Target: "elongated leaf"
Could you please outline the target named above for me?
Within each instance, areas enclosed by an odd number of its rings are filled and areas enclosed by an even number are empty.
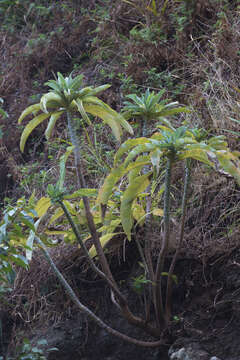
[[[124,165],[122,165],[117,168],[113,169],[110,174],[109,174],[105,180],[103,185],[99,191],[97,202],[99,204],[107,204],[108,200],[112,193],[113,189],[113,188],[115,185],[124,174],[125,170],[125,169]]]
[[[83,196],[90,197],[97,197],[98,193],[98,191],[97,189],[93,189],[83,188],[84,189],[79,189],[73,193],[69,195],[65,195],[64,198],[65,199],[71,199],[78,198]]]
[[[153,141],[155,140],[149,139],[149,142],[144,143],[146,144],[136,146],[133,150],[131,150],[124,162],[124,165],[127,166],[134,158],[142,153],[146,153],[150,152],[156,148],[156,144],[158,143]]]
[[[79,90],[82,87],[83,79],[84,76],[81,73],[80,75],[76,76],[73,80],[70,86],[70,90],[71,89],[75,91]]]
[[[65,79],[63,76],[60,72],[57,73],[58,77],[58,83],[63,90],[67,90],[67,82],[68,78],[66,77]]]
[[[58,111],[60,112],[56,112],[52,114],[49,120],[49,122],[47,128],[45,132],[46,139],[47,139],[48,141],[51,136],[53,129],[55,126],[56,122],[61,115],[62,115],[63,111]]]
[[[85,110],[85,106],[83,106],[83,104],[82,100],[78,99],[75,100],[75,101],[77,105],[78,110],[80,113],[84,121],[85,120],[89,126],[90,125],[92,124]]]
[[[160,164],[160,160],[163,153],[162,152],[160,149],[158,149],[154,150],[150,155],[152,164],[156,169],[157,171],[157,175],[159,172]]]
[[[69,146],[71,147],[68,147],[65,153],[61,156],[59,164],[60,169],[59,180],[58,180],[56,185],[58,186],[60,190],[62,190],[64,186],[65,177],[66,171],[66,163],[68,158],[72,152],[74,148],[74,146]]]
[[[99,86],[93,89],[91,93],[92,96],[93,94],[93,96],[99,93],[100,92],[104,91],[112,86],[109,84],[105,84],[100,86]]]
[[[62,97],[54,92],[50,92],[43,95],[40,101],[40,105],[41,109],[44,113],[48,113],[49,112],[48,107],[51,108],[56,109],[56,111],[60,110],[60,108],[64,106]]]
[[[185,107],[178,107],[180,108],[168,109],[162,111],[158,114],[156,115],[160,116],[164,116],[163,117],[167,116],[171,116],[179,113],[187,113],[191,112],[190,110]]]
[[[53,80],[50,80],[46,82],[45,85],[50,87],[51,88],[59,95],[61,95],[61,91],[62,89],[60,85],[59,85],[57,81]]]
[[[218,160],[222,168],[235,179],[239,186],[240,186],[240,171],[239,162],[237,158],[230,152],[229,151],[219,150],[221,151],[217,151],[216,154]],[[237,164],[238,166],[234,165]]]
[[[67,209],[70,213],[72,215],[76,215],[77,213],[77,212],[74,205],[69,202],[70,201],[64,200],[63,202]]]
[[[28,107],[23,111],[18,120],[18,124],[20,124],[24,118],[28,115],[32,113],[36,113],[36,112],[40,111],[41,107],[40,109],[40,104],[38,103],[39,104],[35,104]]]
[[[27,259],[23,256],[19,254],[12,254],[9,256],[9,260],[13,261],[15,264],[25,268],[27,268],[28,264],[28,263]]]
[[[48,197],[42,197],[37,203],[34,210],[37,212],[39,218],[46,214],[46,213],[51,205],[51,199]]]
[[[141,227],[144,224],[145,220],[146,213],[142,205],[138,204],[135,200],[132,207],[132,215],[133,217],[137,222]]]
[[[191,147],[190,149],[185,151],[181,154],[178,156],[178,160],[182,160],[184,159],[191,158],[197,160],[206,164],[210,166],[210,167],[214,167],[214,163],[213,162],[209,160],[207,152],[202,150],[203,149],[196,149],[198,148],[191,150]]]
[[[51,116],[52,114],[50,113],[46,114],[44,113],[37,116],[28,123],[24,129],[24,130],[21,136],[20,143],[20,148],[21,152],[23,152],[27,140],[29,136],[35,128],[45,120]]]
[[[98,232],[101,233],[113,233],[116,227],[120,225],[121,221],[121,219],[119,218],[116,219],[111,221],[110,224],[104,225],[98,229]]]
[[[107,204],[108,201],[110,197],[113,192],[113,189],[115,185],[120,179],[121,178],[130,171],[136,168],[140,171],[140,169],[144,166],[149,164],[149,159],[146,157],[139,157],[139,159],[133,163],[129,164],[127,168],[126,168],[124,164],[116,168],[114,168],[105,180],[103,185],[99,191],[97,201],[98,204]]]
[[[123,233],[119,232],[117,233],[109,233],[104,235],[100,237],[100,242],[102,247],[104,248],[113,237],[117,235],[121,234]],[[90,248],[89,253],[90,257],[92,258],[96,256],[97,254],[96,250],[94,245]]]
[[[60,207],[56,209],[53,215],[52,215],[48,224],[49,226],[51,225],[64,214],[64,212],[61,207]]]
[[[129,151],[129,150],[138,145],[142,145],[148,142],[150,142],[149,139],[145,138],[146,137],[142,137],[140,138],[134,139],[130,139],[126,141],[121,145],[116,154],[114,160],[114,165],[116,166],[121,157]]]
[[[37,220],[34,225],[34,230],[31,230],[27,240],[26,243],[26,244],[28,248],[26,250],[26,259],[29,261],[31,261],[32,258],[33,246],[34,241],[35,237],[35,232],[37,229],[41,220],[41,218]]]
[[[117,140],[120,141],[120,140],[122,133],[121,127],[119,122],[117,121],[116,120],[118,114],[116,112],[116,116],[113,115],[113,110],[110,111],[105,108],[103,108],[100,106],[96,105],[92,105],[86,104],[84,107],[85,111],[91,114],[100,118],[111,127],[113,133]]]
[[[150,173],[137,177],[134,182],[130,184],[124,193],[123,196],[121,203],[120,211],[120,215],[122,223],[123,228],[127,236],[128,240],[131,240],[131,231],[133,223],[132,212],[132,204],[135,199],[138,195],[140,193],[146,189],[149,184],[149,177],[151,173]]]

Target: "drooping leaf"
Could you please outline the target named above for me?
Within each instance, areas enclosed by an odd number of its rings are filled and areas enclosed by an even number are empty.
[[[86,108],[83,104],[82,100],[80,99],[76,99],[75,101],[77,105],[78,110],[80,113],[83,119],[84,120],[85,120],[88,125],[92,125],[92,124],[86,112],[85,108]]]
[[[97,105],[86,104],[84,107],[85,111],[91,114],[100,118],[107,124],[111,127],[113,134],[119,142],[122,134],[122,130],[119,121],[117,121],[119,114],[114,112],[111,108],[111,110],[105,110],[107,109]]]
[[[34,231],[32,230],[31,230],[27,240],[26,243],[27,247],[26,252],[26,259],[29,261],[31,261],[32,257],[33,247],[34,240],[35,238],[35,229],[36,231],[38,227],[41,220],[42,219],[39,219],[35,222],[34,227]]]
[[[218,160],[222,168],[235,179],[239,186],[240,186],[240,172],[239,161],[231,152],[223,150],[219,150],[221,151],[217,151],[216,154]]]
[[[60,112],[56,112],[52,114],[49,120],[49,122],[47,128],[45,132],[46,139],[47,139],[48,141],[51,136],[53,129],[55,126],[56,122],[59,118],[62,115],[63,111],[58,111]]]
[[[49,227],[51,225],[64,214],[64,212],[61,207],[60,207],[56,209],[53,215],[52,215],[48,224]]]
[[[109,233],[104,235],[100,237],[100,242],[102,247],[104,248],[113,237],[117,235],[122,234],[123,233],[119,232],[117,233]],[[96,256],[97,254],[95,246],[94,245],[90,248],[89,253],[90,257],[92,258]]]
[[[53,114],[49,113],[44,113],[37,116],[28,123],[24,129],[21,136],[20,143],[20,148],[21,152],[23,152],[27,140],[29,136],[36,127]]]
[[[152,213],[153,213],[154,216],[161,216],[161,218],[164,214],[164,213],[163,209],[157,208],[155,208]]]
[[[60,189],[58,190],[63,190],[65,178],[66,170],[66,163],[68,158],[72,152],[74,148],[74,146],[69,146],[71,147],[68,147],[65,153],[61,156],[59,164],[60,171],[59,176],[59,181],[58,179],[56,186]]]
[[[36,113],[36,112],[40,111],[40,104],[38,103],[39,104],[35,104],[28,107],[22,112],[18,120],[18,124],[21,124],[22,120],[28,115],[32,113]]]
[[[132,210],[132,215],[133,217],[137,222],[141,227],[144,224],[145,220],[146,213],[142,205],[136,202],[136,199],[133,203]]]
[[[149,176],[152,174],[150,173],[142,175],[136,178],[134,182],[129,185],[125,191],[121,202],[120,213],[121,220],[123,228],[127,236],[128,240],[131,240],[131,231],[133,223],[132,210],[132,204],[135,199],[136,199],[137,195],[146,189],[149,184]]]
[[[62,109],[60,108],[64,106],[64,105],[62,96],[53,92],[48,92],[41,97],[40,104],[41,109],[44,113],[48,113],[49,111],[48,107],[49,108],[58,111]]]
[[[114,159],[114,165],[116,166],[121,157],[125,154],[131,149],[138,145],[143,145],[147,142],[149,142],[147,138],[143,137],[140,138],[134,139],[132,139],[126,140],[120,147],[117,152]]]
[[[34,210],[37,212],[39,218],[46,214],[51,205],[51,199],[48,197],[42,197],[37,203]]]
[[[179,154],[178,159],[179,160],[190,158],[197,160],[206,164],[210,166],[210,167],[214,167],[214,163],[208,159],[208,152],[201,149],[196,148],[192,150],[190,146],[189,150],[185,150],[185,151]]]
[[[90,197],[97,197],[98,193],[98,191],[97,189],[93,189],[83,188],[84,189],[79,189],[73,193],[69,195],[65,195],[64,198],[65,199],[71,199],[78,198],[83,196]]]
[[[113,189],[113,188],[120,178],[124,175],[125,169],[124,165],[122,165],[117,168],[113,169],[110,174],[109,174],[105,180],[103,185],[99,191],[97,202],[99,204],[107,204],[108,200],[112,193]]]

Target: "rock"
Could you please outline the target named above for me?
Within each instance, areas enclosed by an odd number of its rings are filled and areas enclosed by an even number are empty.
[[[199,344],[197,343],[190,343],[179,349],[180,348],[175,348],[174,343],[174,345],[170,347],[168,354],[170,360],[209,360],[210,356],[205,350],[201,349]]]

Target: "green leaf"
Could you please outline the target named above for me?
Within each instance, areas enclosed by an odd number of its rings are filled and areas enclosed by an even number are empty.
[[[53,129],[55,126],[56,122],[61,115],[62,115],[63,111],[58,111],[60,112],[56,112],[52,114],[49,120],[49,122],[47,128],[45,132],[46,139],[49,140],[50,137],[52,133]]]
[[[69,195],[65,195],[64,198],[65,199],[72,199],[81,197],[85,196],[88,197],[97,197],[98,193],[98,191],[99,190],[95,189],[81,188],[83,189],[79,189],[73,193]]]
[[[138,195],[138,194],[142,192],[146,189],[149,184],[149,176],[152,174],[150,173],[143,175],[136,178],[135,181],[130,184],[125,191],[122,198],[120,210],[120,215],[122,223],[123,228],[127,236],[128,240],[131,240],[131,231],[133,223],[132,212],[132,204],[135,199]]]
[[[28,264],[28,263],[27,259],[23,256],[19,254],[11,254],[9,257],[9,259],[13,261],[15,264],[25,268],[27,268]]]
[[[20,216],[21,220],[21,222],[27,226],[27,227],[33,231],[35,231],[34,225],[33,223],[33,219],[32,221],[28,220],[26,216]]]
[[[144,144],[149,141],[147,138],[143,137],[135,139],[130,139],[126,141],[121,145],[116,154],[114,160],[114,165],[116,166],[121,157],[125,154],[131,149],[136,146],[142,144]]]
[[[64,212],[61,207],[60,207],[56,209],[54,213],[50,219],[50,220],[48,225],[50,225],[54,222],[64,214]]]
[[[24,118],[28,115],[32,113],[36,113],[36,112],[40,111],[40,104],[38,103],[39,104],[35,104],[28,107],[23,111],[18,120],[18,124],[20,124]]]
[[[59,95],[53,92],[50,92],[43,95],[40,101],[40,105],[41,109],[44,113],[48,113],[49,112],[48,107],[57,110],[55,111],[60,110],[60,108],[64,106],[62,96]]]
[[[86,109],[85,104],[84,106],[82,100],[78,99],[75,100],[75,101],[77,105],[78,110],[80,113],[83,119],[84,120],[85,120],[88,125],[92,125],[92,124],[85,110]]]
[[[71,204],[69,201],[65,200],[63,202],[67,209],[70,213],[72,215],[77,215],[77,212],[75,208],[75,205]]]
[[[28,248],[26,250],[26,259],[29,261],[31,261],[32,258],[33,246],[34,241],[35,237],[35,231],[36,231],[41,220],[42,219],[38,219],[35,223],[34,226],[34,230],[31,230],[27,240],[26,244]]]
[[[59,181],[58,179],[56,186],[60,189],[58,190],[63,190],[65,178],[66,170],[66,163],[68,158],[71,154],[74,148],[74,146],[69,146],[71,147],[68,147],[65,153],[60,158],[59,166],[60,168]]]
[[[104,91],[112,86],[109,84],[105,84],[100,86],[99,86],[93,89],[91,93],[91,95],[95,96],[97,94],[100,92]]]
[[[102,247],[104,248],[108,243],[115,235],[121,234],[123,233],[119,232],[117,233],[109,233],[104,235],[100,237],[100,242]],[[96,256],[97,254],[96,250],[94,245],[90,248],[89,253],[90,257],[92,258]]]
[[[132,207],[132,215],[133,217],[137,222],[141,227],[144,224],[145,220],[146,213],[142,205],[138,204],[135,200]]]
[[[124,165],[122,165],[117,168],[113,169],[110,174],[109,174],[105,180],[103,185],[99,191],[97,202],[99,204],[107,204],[108,200],[112,193],[113,189],[113,188],[120,178],[124,175],[125,171],[125,169]]]
[[[214,163],[208,159],[208,152],[201,149],[195,148],[192,150],[190,146],[189,149],[185,150],[183,153],[178,156],[178,160],[181,160],[189,158],[197,160],[206,164],[210,166],[210,167],[214,167]]]
[[[113,114],[113,110],[105,110],[107,109],[100,106],[96,105],[85,104],[84,107],[85,111],[91,114],[100,118],[111,127],[113,133],[117,140],[120,141],[120,140],[122,133],[121,127],[119,122],[117,121],[116,121],[118,114],[114,112]]]
[[[24,129],[24,130],[21,136],[20,143],[20,148],[21,152],[23,152],[27,140],[29,136],[36,127],[40,124],[46,119],[53,114],[49,113],[45,114],[45,113],[37,116],[28,123]]]
[[[239,186],[240,186],[240,172],[239,161],[231,152],[223,150],[219,150],[221,151],[216,151],[216,155],[219,162],[222,168],[235,179]],[[235,164],[235,163],[238,165],[237,167]]]
[[[46,214],[48,210],[51,205],[51,199],[48,197],[42,197],[37,203],[34,210],[37,212],[39,218]]]

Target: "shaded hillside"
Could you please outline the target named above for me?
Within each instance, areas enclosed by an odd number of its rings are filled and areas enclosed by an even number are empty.
[[[17,126],[17,118],[27,106],[37,103],[47,88],[45,83],[61,72],[64,76],[84,74],[84,86],[97,86],[108,83],[112,86],[101,94],[101,99],[117,111],[121,111],[128,94],[142,95],[148,89],[156,93],[165,89],[162,96],[163,101],[177,101],[192,111],[176,115],[171,119],[175,128],[183,124],[191,128],[204,128],[210,136],[225,135],[231,150],[239,150],[240,125],[239,121],[240,43],[239,1],[210,0],[156,1],[135,0],[131,1],[86,0],[46,1],[7,1],[0,2],[0,97],[3,101],[0,106],[5,112],[0,112],[0,205],[2,211],[21,197],[27,199],[34,193],[36,200],[46,195],[47,185],[55,183],[59,173],[58,162],[68,146],[64,118],[57,123],[50,141],[44,135],[44,123],[36,128],[27,140],[24,154],[19,151],[20,136],[27,122]],[[87,321],[84,316],[75,317],[77,309],[56,283],[49,267],[37,252],[28,271],[21,269],[17,274],[12,291],[5,296],[3,287],[0,303],[2,331],[0,348],[4,356],[14,354],[16,343],[20,344],[25,336],[37,341],[41,337],[47,338],[50,345],[59,347],[60,351],[56,358],[96,359],[96,351],[101,350],[103,359],[145,358],[148,354],[154,359],[166,358],[169,349],[176,339],[181,339],[179,348],[198,342],[209,354],[226,360],[240,357],[240,350],[236,339],[231,349],[227,345],[231,337],[237,338],[239,326],[238,290],[240,190],[233,177],[220,168],[214,172],[209,166],[196,163],[192,171],[192,183],[190,187],[184,240],[176,267],[178,282],[174,288],[174,318],[164,336],[165,345],[159,350],[140,350],[131,345],[125,347]],[[93,275],[84,261],[82,252],[74,243],[72,235],[64,243],[62,236],[53,239],[61,245],[52,248],[51,253],[55,261],[81,299],[113,326],[130,335],[146,338],[142,332],[129,327],[116,312],[103,283]],[[93,125],[80,132],[81,121],[78,130],[83,156],[84,174],[89,188],[99,188],[112,165],[114,155],[119,145],[106,127],[97,119]],[[134,241],[122,243],[122,233],[109,243],[107,251],[112,270],[133,308],[140,312],[142,301],[131,285],[141,274],[140,257],[135,239],[144,239],[144,230],[140,221],[134,229]],[[173,245],[180,225],[184,167],[178,163],[173,172],[171,224]],[[151,227],[152,253],[155,263],[159,250],[159,222],[155,220]],[[74,161],[70,156],[66,180],[69,189],[76,190]],[[159,190],[155,200],[158,207],[163,208],[161,178],[155,187]],[[135,118],[129,120],[137,137],[140,133],[142,124]],[[149,137],[156,131],[156,123],[150,123],[146,132]],[[167,266],[171,261],[175,244],[167,256]],[[49,230],[63,230],[68,226],[64,223],[56,229],[52,226]],[[93,345],[92,334],[96,334],[97,349]],[[219,344],[217,334],[226,339]],[[81,336],[75,334],[79,327]],[[124,134],[122,142],[129,136]],[[48,358],[55,359],[55,353]],[[53,326],[56,331],[48,330]]]

